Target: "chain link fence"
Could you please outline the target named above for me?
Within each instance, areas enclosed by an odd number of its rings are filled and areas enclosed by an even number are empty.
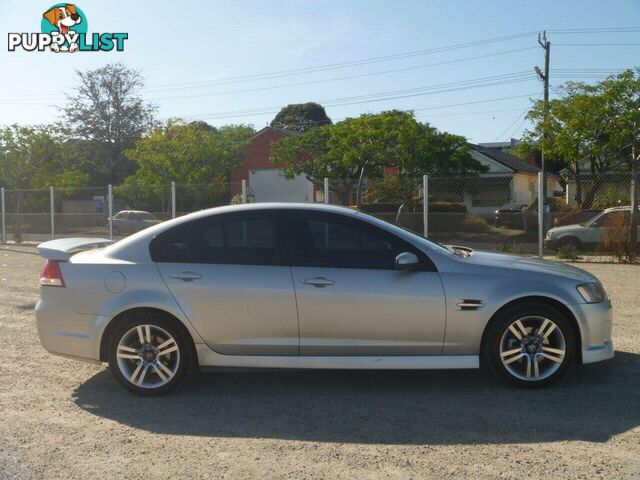
[[[329,203],[354,208],[422,235],[442,244],[467,246],[474,249],[520,254],[538,254],[542,245],[545,255],[576,261],[634,261],[628,250],[630,215],[629,199],[630,174],[612,173],[595,177],[584,174],[568,178],[552,177],[548,178],[542,230],[543,245],[539,242],[538,199],[539,183],[537,174],[489,174],[461,177],[412,177],[397,175],[353,181],[321,179],[309,180],[302,176],[289,180],[276,171],[237,183],[143,185],[125,185],[113,187],[111,197],[109,187],[74,188],[56,188],[37,190],[3,190],[2,230],[4,242],[39,242],[54,238],[79,236],[120,238],[162,221],[207,208],[235,204],[273,201]]]

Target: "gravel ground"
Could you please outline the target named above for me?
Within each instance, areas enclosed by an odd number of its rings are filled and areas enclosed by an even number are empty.
[[[608,363],[573,368],[567,377],[548,389],[525,391],[502,386],[478,371],[424,372],[257,372],[211,373],[199,375],[172,396],[141,400],[118,387],[105,368],[54,357],[39,347],[33,312],[38,293],[36,285],[41,259],[31,254],[0,250],[0,478],[130,478],[423,478],[427,477],[522,478],[640,478],[640,266],[581,264],[601,278],[616,307],[615,324],[616,358]]]

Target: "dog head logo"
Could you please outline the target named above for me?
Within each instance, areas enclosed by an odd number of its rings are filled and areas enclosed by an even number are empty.
[[[82,11],[75,4],[58,4],[43,13],[43,19],[41,23],[42,32],[62,36],[65,40],[62,44],[58,43],[52,43],[51,48],[54,52],[66,51],[71,53],[78,50],[77,38],[79,33],[86,33],[86,20]]]
[[[78,13],[75,5],[69,4],[65,4],[64,6],[56,7],[58,6],[52,8],[43,14],[44,18],[55,27],[58,28],[59,33],[64,35],[68,33],[70,28],[82,22],[82,17]]]

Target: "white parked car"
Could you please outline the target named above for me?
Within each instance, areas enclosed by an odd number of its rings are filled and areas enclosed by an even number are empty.
[[[631,206],[625,206],[606,209],[589,220],[583,223],[552,228],[547,233],[545,240],[545,247],[556,250],[564,246],[570,247],[579,250],[597,247],[601,244],[607,231],[612,227],[610,226],[617,224],[620,217],[624,217],[625,224],[630,225],[630,220]],[[640,238],[640,226],[638,238]]]
[[[136,210],[122,210],[112,217],[112,231],[114,235],[127,234],[134,233],[154,225],[161,223],[162,222],[149,212]]]

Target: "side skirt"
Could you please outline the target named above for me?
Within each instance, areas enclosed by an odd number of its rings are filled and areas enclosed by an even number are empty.
[[[474,369],[479,368],[479,355],[431,356],[257,356],[235,355],[222,355],[215,352],[205,345],[199,343],[196,347],[200,367],[231,367],[254,368],[288,368],[311,369],[447,369]]]

